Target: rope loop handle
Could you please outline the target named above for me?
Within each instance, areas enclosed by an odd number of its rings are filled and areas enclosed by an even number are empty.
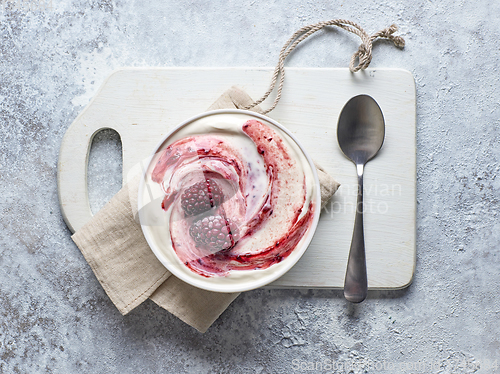
[[[280,100],[285,76],[284,62],[287,57],[297,46],[301,42],[316,32],[327,26],[336,26],[348,31],[359,36],[362,42],[357,50],[352,56],[350,61],[349,68],[352,73],[366,69],[369,65],[372,59],[372,45],[374,41],[380,38],[384,38],[390,40],[399,48],[404,48],[405,42],[402,37],[393,35],[399,28],[394,24],[370,36],[361,26],[354,22],[348,20],[334,19],[335,20],[325,21],[303,27],[295,32],[282,48],[279,55],[279,60],[273,74],[270,86],[264,95],[256,101],[242,109],[249,110],[265,101],[274,89],[279,75],[280,77],[276,97],[272,106],[263,112],[265,115],[274,109]],[[359,62],[356,66],[356,60]]]

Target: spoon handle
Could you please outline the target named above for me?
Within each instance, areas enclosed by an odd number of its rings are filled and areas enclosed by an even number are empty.
[[[358,184],[358,192],[354,227],[347,267],[344,286],[344,295],[347,300],[354,303],[362,302],[366,298],[367,292],[367,279],[363,221],[363,180],[364,164],[357,164]]]

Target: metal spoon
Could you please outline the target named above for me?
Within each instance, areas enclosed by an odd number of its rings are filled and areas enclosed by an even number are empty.
[[[356,166],[358,178],[358,185],[357,206],[353,233],[347,267],[344,288],[344,296],[348,301],[356,303],[362,302],[366,298],[367,292],[367,279],[363,224],[363,174],[365,164],[377,154],[383,143],[385,134],[385,122],[380,108],[374,99],[367,95],[359,95],[350,99],[343,108],[339,118],[337,132],[338,143],[345,156],[351,160]]]

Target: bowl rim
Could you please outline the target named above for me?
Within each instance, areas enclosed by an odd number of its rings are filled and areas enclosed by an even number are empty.
[[[302,257],[309,246],[313,238],[318,225],[321,211],[321,196],[319,179],[315,165],[312,159],[297,138],[286,128],[275,120],[262,114],[252,111],[240,109],[217,109],[198,114],[187,119],[175,126],[159,141],[146,161],[147,166],[143,169],[138,190],[137,203],[139,221],[142,232],[149,246],[159,261],[175,276],[181,280],[191,285],[204,290],[225,293],[240,292],[247,291],[262,287],[271,283],[281,277],[293,267]],[[173,264],[167,259],[163,255],[145,227],[149,226],[141,224],[142,199],[147,177],[147,173],[155,156],[171,136],[184,127],[202,118],[219,114],[242,114],[257,118],[268,122],[275,126],[282,131],[294,141],[305,157],[308,162],[312,172],[314,180],[315,197],[316,197],[313,221],[300,248],[293,249],[298,251],[294,259],[287,258],[282,262],[288,265],[282,267],[271,275],[266,277],[259,277],[250,281],[242,282],[244,286],[238,286],[239,284],[234,281],[226,285],[216,282],[210,282],[210,278],[204,277],[193,272],[192,277],[186,277],[184,273],[178,269],[178,264]],[[271,268],[259,270],[252,270],[252,272],[264,272]],[[172,247],[168,249],[174,251]]]

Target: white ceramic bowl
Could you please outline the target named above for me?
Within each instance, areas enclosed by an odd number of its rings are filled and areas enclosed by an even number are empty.
[[[254,289],[271,283],[287,272],[302,256],[311,241],[317,226],[320,214],[321,197],[320,192],[320,186],[315,166],[312,161],[298,141],[285,127],[268,117],[255,112],[233,109],[206,112],[191,118],[178,125],[163,138],[154,149],[149,164],[144,173],[139,187],[138,202],[139,218],[144,235],[153,252],[162,264],[174,275],[180,279],[196,287],[207,290],[219,292],[239,292]],[[192,130],[200,120],[210,116],[228,115],[226,114],[249,117],[246,119],[255,119],[282,133],[286,137],[290,144],[295,144],[297,149],[306,159],[306,167],[310,167],[312,197],[315,207],[311,226],[288,257],[266,269],[254,270],[234,270],[227,276],[204,277],[194,272],[181,262],[173,248],[168,235],[163,237],[162,230],[168,230],[168,227],[160,227],[165,224],[160,217],[162,213],[156,208],[161,201],[158,197],[154,198],[151,194],[151,185],[148,186],[147,177],[156,164],[157,154],[173,142],[190,134]],[[152,218],[151,212],[147,210],[154,205],[158,220]]]

